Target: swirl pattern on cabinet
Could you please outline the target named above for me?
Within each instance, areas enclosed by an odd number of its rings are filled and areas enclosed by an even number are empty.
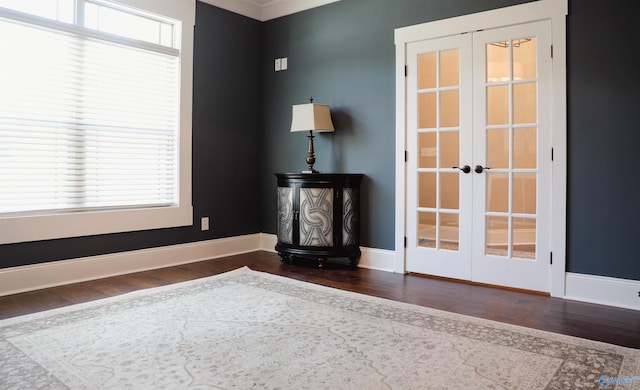
[[[357,244],[358,213],[357,194],[358,188],[345,188],[343,191],[343,222],[342,226],[343,232],[343,245],[345,246]]]
[[[305,246],[319,246],[328,247],[333,246],[333,188],[300,188],[300,218],[299,222],[300,236],[300,245]]]
[[[278,201],[277,205],[278,215],[278,229],[277,233],[278,241],[288,244],[292,244],[293,240],[293,219],[292,215],[293,207],[293,191],[291,187],[278,187]]]

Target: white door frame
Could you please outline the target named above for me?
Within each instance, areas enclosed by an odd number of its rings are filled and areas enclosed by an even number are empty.
[[[405,68],[407,64],[407,44],[413,42],[487,29],[503,27],[544,20],[551,20],[553,56],[551,120],[552,128],[553,166],[551,220],[551,250],[553,254],[553,262],[551,266],[551,296],[565,297],[566,249],[566,186],[567,182],[566,69],[566,17],[568,13],[568,0],[542,0],[529,3],[401,28],[395,29],[396,61],[396,175],[395,250],[394,273],[406,273],[406,251],[405,247],[406,225],[406,158],[407,148],[406,85]]]

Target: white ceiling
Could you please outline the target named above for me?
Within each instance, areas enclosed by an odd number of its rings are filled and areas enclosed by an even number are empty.
[[[258,20],[265,21],[287,15],[324,5],[341,0],[202,0],[203,2]]]
[[[255,3],[261,5],[265,5],[273,2],[278,0],[244,0],[251,3]],[[305,0],[301,0],[303,1]]]

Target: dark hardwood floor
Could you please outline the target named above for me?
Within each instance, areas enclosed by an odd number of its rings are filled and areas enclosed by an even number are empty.
[[[640,311],[610,307],[550,297],[536,294],[411,275],[403,275],[365,269],[354,269],[335,263],[328,263],[325,269],[318,269],[314,263],[296,262],[289,264],[282,263],[277,254],[268,252],[250,253],[156,270],[125,275],[13,295],[0,298],[0,319],[8,318],[117,295],[136,290],[160,286],[218,274],[244,266],[256,270],[332,287],[472,316],[640,349]]]

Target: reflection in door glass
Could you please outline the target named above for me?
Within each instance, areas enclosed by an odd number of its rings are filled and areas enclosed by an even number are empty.
[[[505,85],[500,86],[487,87],[487,125],[504,125],[509,124],[509,86]]]
[[[449,50],[440,52],[440,87],[459,86],[459,49],[454,50]]]
[[[440,207],[444,209],[455,210],[459,210],[459,172],[446,173],[440,173],[440,184],[441,190],[440,203]]]
[[[536,173],[513,173],[513,213],[524,214],[529,214],[533,215],[536,214],[536,194],[537,192]]]
[[[487,79],[486,81],[490,83],[495,82],[508,81],[510,78],[509,65],[509,42],[498,42],[486,45],[487,65]]]
[[[489,216],[486,219],[486,241],[485,254],[488,255],[508,257],[509,222],[507,217]]]
[[[418,168],[436,168],[438,152],[437,146],[436,133],[434,132],[430,132],[426,133],[418,133],[418,138],[419,154],[420,156],[419,161]]]
[[[513,167],[516,169],[533,169],[537,168],[537,129],[535,128],[518,128],[514,129],[513,154]]]
[[[441,219],[440,223],[439,248],[444,250],[448,250],[457,251],[459,248],[459,215],[455,214],[441,213],[439,218]]]
[[[432,129],[436,127],[437,113],[436,109],[437,105],[436,97],[436,93],[432,92],[422,93],[418,94],[418,127],[422,129]]]
[[[440,127],[455,127],[459,126],[460,109],[459,104],[459,90],[448,90],[440,92]]]
[[[418,178],[419,198],[418,203],[418,207],[425,208],[436,208],[436,188],[437,190],[436,181],[436,172],[420,172]]]
[[[509,173],[494,173],[488,172],[486,175],[487,200],[486,209],[490,212],[509,212]]]
[[[487,165],[493,169],[500,168],[509,168],[509,129],[495,129],[487,131],[486,145],[487,149]]]
[[[426,53],[418,55],[418,89],[436,88],[436,70],[436,55],[435,51],[430,53]]]
[[[531,123],[536,123],[537,113],[537,101],[536,82],[532,83],[527,83],[514,85],[513,109],[514,121],[515,124]]]
[[[532,218],[513,218],[513,228],[512,235],[513,239],[512,252],[512,257],[526,259],[536,259],[536,220]]]
[[[436,248],[436,232],[437,220],[436,213],[432,212],[418,212],[418,246],[422,247],[431,248]]]
[[[537,45],[537,41],[535,37],[519,39],[513,41],[513,57],[514,67],[513,72],[514,76],[514,80],[518,80],[535,78],[537,74],[536,53]]]
[[[459,131],[454,131],[440,132],[440,167],[445,168],[450,168],[458,165],[460,160],[460,152],[459,135]]]

